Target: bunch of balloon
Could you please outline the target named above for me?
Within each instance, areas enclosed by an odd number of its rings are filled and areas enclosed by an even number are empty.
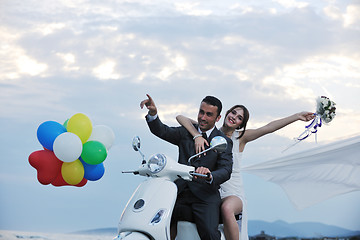
[[[39,150],[30,154],[29,159],[29,164],[37,170],[37,177],[39,182],[44,185],[52,184],[54,186],[61,186],[70,185],[80,187],[84,186],[89,181],[97,181],[104,175],[105,169],[103,163],[107,156],[108,151],[114,142],[115,136],[111,128],[104,125],[99,125],[93,126],[91,120],[84,114],[78,113],[74,115],[63,124],[53,121],[48,121],[41,123],[37,130],[37,137],[44,150]]]

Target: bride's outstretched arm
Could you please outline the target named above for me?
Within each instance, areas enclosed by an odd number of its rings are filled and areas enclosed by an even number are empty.
[[[246,131],[243,137],[243,141],[248,142],[255,140],[258,138],[270,133],[274,132],[296,121],[300,120],[305,121],[309,121],[311,120],[315,117],[313,112],[300,112],[290,116],[276,120],[273,121],[269,123],[262,127],[256,129],[252,129],[246,130]]]
[[[196,121],[182,115],[178,115],[177,117],[176,115],[176,119],[179,123],[180,124],[187,129],[188,132],[192,135],[195,142],[195,147],[196,153],[198,153],[204,150],[205,150],[205,143],[208,147],[209,146],[208,142],[205,140],[194,126],[194,124],[198,124],[197,123]]]

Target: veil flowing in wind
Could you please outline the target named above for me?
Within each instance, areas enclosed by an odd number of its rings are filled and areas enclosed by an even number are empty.
[[[305,151],[281,157],[257,164],[242,167],[242,171],[256,175],[266,180],[280,185],[286,193],[288,197],[297,209],[302,209],[338,195],[360,190],[360,135],[352,138],[341,140]]]

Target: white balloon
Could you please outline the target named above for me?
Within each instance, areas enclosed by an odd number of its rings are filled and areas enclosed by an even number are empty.
[[[115,137],[115,135],[111,128],[107,127],[109,126],[101,125],[94,125],[92,131],[91,135],[88,140],[89,141],[98,141],[105,145],[105,146],[108,151],[111,147],[114,141]]]
[[[81,156],[82,150],[82,142],[80,138],[75,134],[70,132],[66,132],[61,134],[55,139],[53,146],[53,150],[56,157],[60,160],[64,162],[72,162],[76,160]]]

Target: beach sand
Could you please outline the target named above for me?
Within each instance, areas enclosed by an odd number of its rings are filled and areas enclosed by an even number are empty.
[[[1,230],[0,231],[0,240],[17,240],[22,239],[27,240],[31,239],[32,240],[111,240],[116,236],[114,235],[91,235],[75,234],[53,233],[30,232]]]

